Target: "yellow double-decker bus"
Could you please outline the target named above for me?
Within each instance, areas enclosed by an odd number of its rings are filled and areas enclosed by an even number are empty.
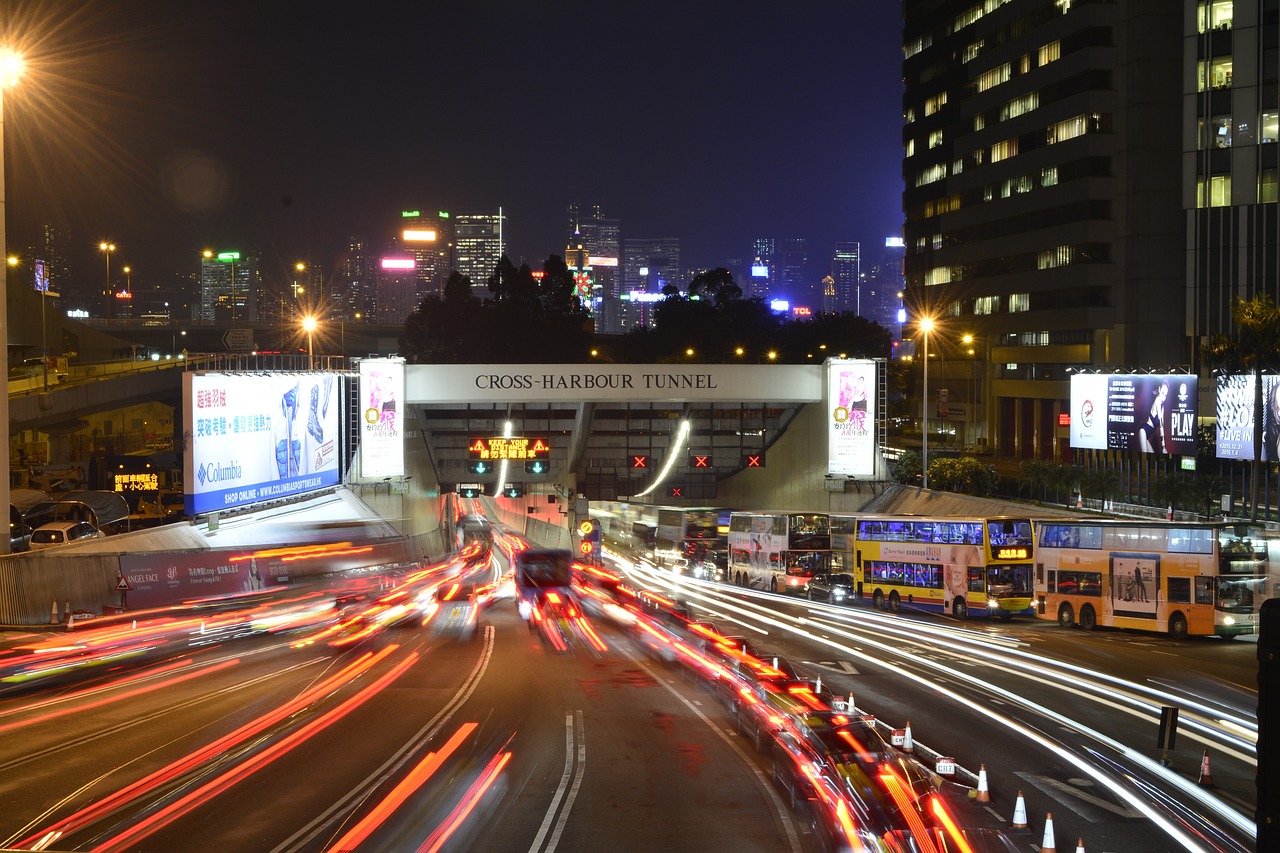
[[[879,609],[896,610],[906,607],[955,615],[994,615],[1005,620],[1032,613],[1033,533],[1031,519],[1007,517],[932,517],[899,515],[831,515],[832,571],[852,574],[857,598],[870,600]]]
[[[1268,545],[1259,526],[1245,524],[1168,522],[1145,520],[1063,520],[1037,522],[1036,613],[1040,618],[1055,620],[1065,627],[1080,626],[1087,629],[1103,626],[1167,633],[1176,639],[1191,636],[1233,636],[1255,633],[1260,602],[1268,593]]]

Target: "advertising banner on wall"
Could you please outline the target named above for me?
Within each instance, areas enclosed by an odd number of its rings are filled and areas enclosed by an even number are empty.
[[[235,374],[231,373],[184,373],[184,409],[188,430],[185,437],[185,485],[187,513],[197,515],[286,497],[336,485],[339,480],[338,448],[339,398],[336,374],[304,373]]]
[[[1078,374],[1071,377],[1070,443],[1073,448],[1131,450],[1135,452],[1194,456],[1196,451],[1197,377],[1183,374]]]
[[[1262,432],[1262,459],[1266,461],[1280,461],[1280,376],[1263,376],[1263,420],[1261,425],[1254,425],[1254,377],[1250,374],[1218,375],[1216,385],[1216,419],[1215,456],[1224,459],[1253,460],[1254,456],[1254,431]]]
[[[361,478],[403,477],[405,472],[402,408],[405,397],[405,363],[403,359],[363,359],[359,361],[360,436],[359,441]]]
[[[876,452],[875,439],[876,362],[871,360],[851,360],[831,359],[828,363],[827,391],[828,453],[828,474],[858,477],[874,477]]]
[[[120,556],[121,574],[130,587],[127,597],[129,607],[135,609],[172,606],[189,599],[233,595],[263,590],[269,587],[289,583],[288,562],[266,558],[258,559],[249,554],[239,554],[226,551],[209,551],[194,553],[156,553]]]

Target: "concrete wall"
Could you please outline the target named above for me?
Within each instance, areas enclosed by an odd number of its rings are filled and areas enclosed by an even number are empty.
[[[824,404],[808,404],[802,407],[790,425],[774,443],[766,449],[766,468],[743,470],[719,483],[717,504],[736,509],[845,512],[857,511],[889,484],[884,482],[845,481],[839,484],[840,491],[829,491],[826,477],[828,461],[827,421]]]

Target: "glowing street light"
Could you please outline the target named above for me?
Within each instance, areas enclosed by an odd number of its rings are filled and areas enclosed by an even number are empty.
[[[110,257],[112,252],[116,251],[116,245],[108,241],[104,241],[99,244],[99,250],[104,253],[105,265],[105,277],[103,293],[103,299],[105,300],[108,323],[112,317],[113,293],[110,281]]]
[[[2,48],[0,52],[0,246],[6,246],[4,214],[5,206],[3,147],[3,103],[2,90],[16,85],[23,71],[23,57],[11,48]],[[0,263],[0,339],[8,341],[7,296],[8,266]],[[10,442],[9,415],[9,394],[0,395],[0,445],[4,450],[7,461]],[[10,506],[11,497],[9,476],[0,478],[0,506]],[[9,554],[11,550],[9,537],[0,537],[0,554]]]
[[[925,316],[920,318],[917,324],[917,330],[923,337],[923,408],[922,435],[922,485],[924,489],[928,489],[928,405],[929,401],[928,390],[928,343],[929,335],[934,328],[935,323],[933,317]]]
[[[309,315],[303,319],[302,325],[307,334],[309,365],[309,369],[314,369],[313,338],[313,334],[317,326],[317,321],[315,317]]]

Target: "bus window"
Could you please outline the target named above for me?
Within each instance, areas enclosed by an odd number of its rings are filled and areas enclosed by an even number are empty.
[[[983,592],[986,590],[984,573],[983,568],[979,567],[968,567],[968,590],[971,592]]]
[[[1200,604],[1214,604],[1212,583],[1215,578],[1202,576],[1195,578],[1195,603]]]
[[[1171,577],[1167,579],[1167,591],[1166,595],[1167,599],[1170,603],[1178,603],[1189,604],[1191,601],[1191,587],[1190,578],[1184,577]]]

